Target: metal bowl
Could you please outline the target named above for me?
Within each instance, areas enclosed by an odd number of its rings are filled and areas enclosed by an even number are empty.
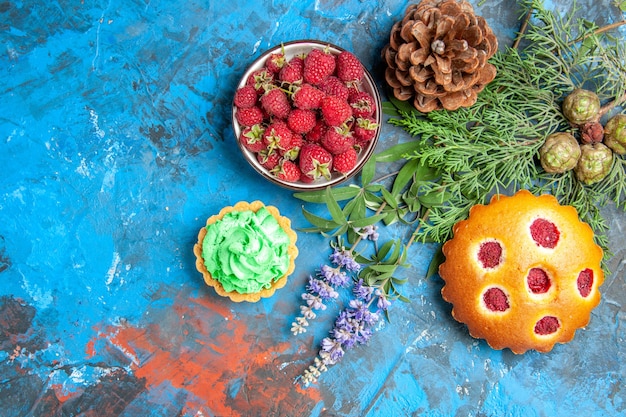
[[[356,166],[349,172],[344,174],[333,172],[330,179],[322,178],[310,183],[300,181],[294,182],[283,181],[271,173],[258,162],[255,154],[247,149],[241,144],[239,139],[242,129],[235,117],[236,109],[233,103],[232,110],[232,121],[236,141],[243,155],[250,165],[263,177],[269,181],[285,188],[297,191],[308,191],[317,190],[343,183],[357,174],[372,155],[378,142],[382,123],[381,98],[374,81],[368,70],[364,67],[364,77],[360,88],[370,94],[375,101],[376,109],[372,117],[376,120],[378,127],[375,136],[359,153]],[[248,78],[254,71],[263,68],[267,59],[270,54],[283,50],[287,59],[300,54],[307,53],[314,48],[321,49],[327,49],[336,55],[345,49],[327,42],[312,40],[299,40],[285,43],[274,47],[266,51],[256,59],[243,75],[237,87],[239,88],[245,85]]]

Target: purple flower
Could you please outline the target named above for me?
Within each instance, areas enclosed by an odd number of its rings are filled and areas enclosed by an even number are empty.
[[[352,347],[354,338],[354,334],[345,326],[335,327],[332,332],[333,338],[348,348]]]
[[[331,365],[336,363],[343,357],[344,353],[341,343],[334,339],[327,337],[322,340],[322,350],[320,353],[320,355],[324,361],[325,364],[329,364]]]
[[[343,267],[349,271],[355,272],[361,270],[361,265],[355,261],[350,251],[343,249],[334,248],[334,252],[330,256],[331,262],[340,267]]]
[[[357,340],[359,344],[366,344],[369,340],[371,337],[373,333],[371,329],[372,328],[364,328],[359,332],[357,336]]]
[[[334,268],[327,265],[322,265],[320,272],[320,276],[329,284],[333,286],[339,287],[343,287],[348,283],[349,279],[348,275],[345,272],[341,271],[340,267]]]
[[[355,320],[362,321],[363,316],[368,310],[367,305],[365,305],[363,301],[359,299],[354,299],[349,301],[349,306],[351,307],[352,311],[352,316],[357,319]]]
[[[368,306],[361,300],[350,300],[349,304],[353,311],[353,316],[356,321],[364,323],[370,326],[376,323],[379,319],[379,315],[370,311]]]
[[[380,293],[380,291],[377,291],[378,298],[377,302],[377,306],[381,311],[385,311],[391,306],[391,302],[388,300],[384,294]]]
[[[325,310],[326,306],[321,298],[321,297],[308,293],[303,293],[302,296],[302,300],[303,298],[306,302],[308,307],[313,308],[311,309]]]
[[[375,225],[369,225],[355,231],[364,239],[368,239],[372,241],[377,241],[379,237],[379,233],[377,231],[378,227]]]
[[[346,310],[342,310],[339,314],[335,322],[335,327],[343,327],[348,328],[349,324],[349,320],[351,317],[348,311]]]
[[[314,294],[317,294],[324,300],[334,299],[338,297],[338,293],[332,287],[322,280],[317,279],[310,275],[309,280],[308,291]]]
[[[353,292],[357,298],[362,300],[366,302],[370,301],[371,298],[374,291],[374,287],[363,285],[363,279],[359,279],[354,287]]]

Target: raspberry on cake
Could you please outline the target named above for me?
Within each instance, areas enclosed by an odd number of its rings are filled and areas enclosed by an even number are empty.
[[[469,332],[473,337],[484,339],[494,349],[508,348],[517,355],[531,349],[542,352],[551,351],[556,343],[566,343],[572,340],[576,330],[588,324],[591,310],[601,301],[599,289],[604,278],[601,266],[603,251],[594,241],[593,231],[589,225],[579,220],[577,211],[572,206],[563,206],[551,195],[536,196],[522,189],[513,196],[494,196],[488,205],[477,205],[471,208],[468,219],[458,222],[453,229],[453,238],[442,246],[446,261],[440,265],[439,272],[445,283],[441,291],[443,298],[452,304],[452,315],[458,321],[467,325]]]

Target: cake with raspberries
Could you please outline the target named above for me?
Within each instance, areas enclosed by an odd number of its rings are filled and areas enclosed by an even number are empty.
[[[291,228],[291,222],[287,217],[281,216],[279,210],[273,206],[267,206],[259,201],[249,202],[242,201],[232,206],[224,207],[219,213],[208,218],[206,225],[199,230],[197,243],[193,246],[196,259],[196,268],[201,273],[206,284],[214,289],[219,295],[227,297],[236,302],[255,302],[273,295],[276,290],[285,286],[288,276],[293,272],[298,251],[296,245],[297,235]]]
[[[453,237],[442,246],[445,260],[439,267],[439,273],[445,284],[441,291],[443,298],[452,305],[452,315],[458,321],[465,324],[473,337],[483,339],[494,349],[508,348],[517,355],[532,350],[548,353],[558,343],[566,343],[572,340],[576,330],[589,324],[591,310],[599,304],[601,297],[599,289],[604,279],[601,263],[604,251],[594,242],[594,233],[589,225],[579,220],[578,213],[573,207],[562,205],[551,195],[535,196],[525,189],[512,196],[495,195],[488,205],[477,205],[471,208],[468,219],[458,222],[453,229]]]

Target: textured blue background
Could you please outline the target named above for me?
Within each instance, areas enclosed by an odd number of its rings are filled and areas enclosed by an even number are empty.
[[[578,332],[573,343],[556,346],[550,354],[531,352],[521,356],[491,349],[450,318],[450,307],[440,299],[441,280],[423,278],[436,246],[413,244],[404,292],[413,302],[392,307],[390,323],[383,323],[369,345],[352,351],[314,386],[304,391],[291,382],[314,358],[317,344],[331,326],[333,310],[318,319],[316,332],[294,337],[288,333],[308,274],[327,259],[328,241],[321,236],[299,233],[297,269],[286,286],[272,298],[253,304],[232,304],[205,287],[195,267],[192,246],[207,217],[240,200],[260,200],[278,207],[298,227],[308,226],[301,214],[301,204],[290,192],[263,181],[240,156],[230,124],[230,105],[235,86],[248,65],[265,50],[284,41],[310,38],[330,41],[354,52],[381,83],[380,53],[393,23],[403,16],[406,1],[183,1],[1,1],[0,5],[0,358],[0,416],[96,415],[101,416],[516,416],[625,415],[626,311],[624,214],[609,206],[604,211],[611,222],[612,272],[602,288],[604,296],[587,329]],[[471,1],[488,21],[503,45],[511,45],[520,12],[515,1]],[[579,1],[586,16],[601,25],[623,19],[611,1]],[[411,139],[403,132],[385,123],[379,148]],[[393,227],[383,231],[385,236],[406,236],[411,231]],[[568,10],[570,1],[554,1],[547,7]]]

